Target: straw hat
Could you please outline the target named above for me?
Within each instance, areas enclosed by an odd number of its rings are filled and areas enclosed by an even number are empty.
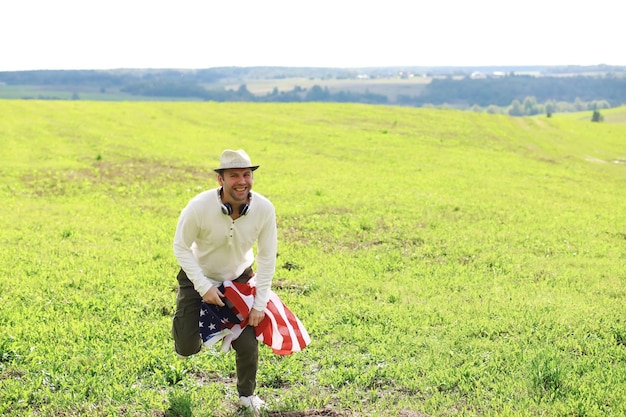
[[[213,170],[219,172],[223,170],[230,169],[242,169],[249,168],[253,171],[257,169],[260,165],[252,165],[250,158],[244,150],[233,150],[227,149],[222,152],[220,159],[220,167]]]

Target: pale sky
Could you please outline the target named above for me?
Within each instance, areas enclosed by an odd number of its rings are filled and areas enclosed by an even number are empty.
[[[582,65],[626,65],[624,21],[619,0],[568,1],[558,0],[439,0],[421,1],[399,0],[372,1],[332,0],[149,0],[9,0],[0,5],[0,71],[42,69],[183,68],[206,68],[222,66],[358,67],[405,66]]]

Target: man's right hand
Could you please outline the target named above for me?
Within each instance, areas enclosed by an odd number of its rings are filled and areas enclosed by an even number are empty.
[[[224,306],[224,303],[221,298],[225,295],[221,292],[219,290],[216,286],[212,286],[202,297],[203,301],[207,303],[208,304],[212,304],[220,306]]]

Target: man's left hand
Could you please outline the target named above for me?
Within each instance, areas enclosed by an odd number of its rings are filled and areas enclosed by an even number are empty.
[[[248,325],[255,327],[262,321],[265,316],[265,313],[252,308],[248,316]]]

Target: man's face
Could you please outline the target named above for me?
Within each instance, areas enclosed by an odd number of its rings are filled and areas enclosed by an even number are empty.
[[[242,169],[228,169],[224,171],[222,176],[218,176],[218,180],[224,191],[223,201],[233,203],[246,203],[248,196],[253,184],[253,174],[252,170],[248,168]]]

